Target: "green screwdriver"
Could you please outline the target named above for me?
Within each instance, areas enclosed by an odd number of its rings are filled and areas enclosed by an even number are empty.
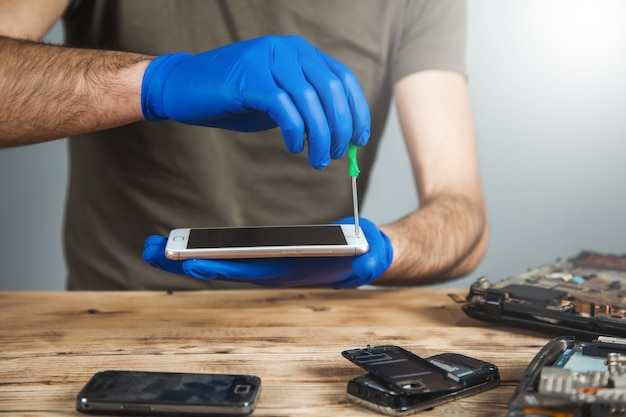
[[[357,161],[357,146],[350,142],[348,150],[348,173],[351,178],[352,184],[353,204],[355,227],[355,231],[356,237],[360,237],[359,226],[358,199],[357,194],[357,186],[356,179],[360,172]]]

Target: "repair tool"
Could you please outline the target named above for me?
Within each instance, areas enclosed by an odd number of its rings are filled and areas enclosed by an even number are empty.
[[[350,142],[348,150],[348,173],[351,178],[352,183],[353,205],[354,212],[355,230],[356,236],[359,237],[360,236],[359,227],[358,198],[357,193],[357,186],[356,179],[360,172],[357,161],[357,146]]]

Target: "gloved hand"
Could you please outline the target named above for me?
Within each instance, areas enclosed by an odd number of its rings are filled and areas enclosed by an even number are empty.
[[[184,52],[159,56],[151,62],[144,73],[141,96],[142,111],[145,118],[152,121],[170,119],[187,124],[250,132],[264,130],[280,126],[287,149],[295,154],[304,150],[305,128],[309,149],[309,161],[314,168],[323,169],[328,165],[330,158],[337,159],[344,155],[350,141],[359,146],[364,146],[369,138],[370,117],[368,105],[355,75],[346,66],[319,50],[299,36],[268,36],[236,43],[194,55]]]
[[[266,287],[288,287],[310,285],[326,285],[335,289],[356,287],[371,283],[390,267],[393,256],[393,250],[389,238],[373,223],[366,219],[360,219],[360,225],[371,247],[367,253],[357,256],[338,257],[238,259],[215,260],[211,259],[195,259],[180,261],[175,261],[165,258],[164,251],[166,238],[161,236],[151,236],[146,239],[142,258],[152,266],[170,272],[187,275],[204,280],[218,280],[249,283]],[[353,217],[340,219],[337,223],[349,224],[354,221]]]

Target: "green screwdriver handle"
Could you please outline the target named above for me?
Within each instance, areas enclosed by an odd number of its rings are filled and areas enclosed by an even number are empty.
[[[360,171],[358,167],[357,158],[357,146],[350,142],[348,150],[348,172],[350,177],[358,177]]]

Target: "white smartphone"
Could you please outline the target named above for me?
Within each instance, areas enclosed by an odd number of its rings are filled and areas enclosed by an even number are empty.
[[[345,256],[353,256],[365,253],[369,250],[369,245],[362,229],[357,233],[354,224],[322,224],[314,225],[264,226],[238,227],[183,228],[171,230],[165,249],[165,256],[170,259],[179,260],[198,258],[213,259],[236,258],[306,257]]]

